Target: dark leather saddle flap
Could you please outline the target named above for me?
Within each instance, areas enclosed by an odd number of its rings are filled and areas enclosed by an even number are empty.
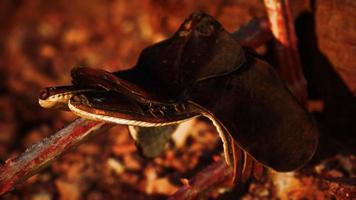
[[[241,67],[245,61],[245,57],[243,49],[231,35],[222,28],[221,24],[209,15],[202,13],[197,13],[192,15],[183,23],[175,34],[170,38],[157,44],[148,47],[142,51],[137,64],[133,69],[123,72],[116,72],[115,74],[120,77],[143,87],[153,93],[157,93],[175,98],[179,97],[181,93],[195,83],[199,81],[232,73]]]

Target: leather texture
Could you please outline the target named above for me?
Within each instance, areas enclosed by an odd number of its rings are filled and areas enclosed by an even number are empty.
[[[138,85],[148,91],[169,101],[190,102],[200,106],[220,122],[228,133],[233,137],[242,148],[258,161],[278,171],[290,171],[298,168],[310,160],[316,149],[318,142],[318,132],[316,124],[313,119],[296,100],[270,65],[245,51],[229,33],[225,31],[217,21],[207,14],[199,13],[192,15],[184,22],[176,33],[169,39],[144,49],[137,64],[132,70],[114,73],[119,77]]]

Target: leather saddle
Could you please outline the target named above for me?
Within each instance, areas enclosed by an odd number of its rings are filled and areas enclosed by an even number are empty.
[[[278,171],[289,171],[297,169],[309,161],[315,152],[318,142],[318,132],[316,124],[313,119],[290,92],[270,65],[244,50],[233,37],[212,17],[203,13],[195,13],[185,20],[176,33],[170,38],[146,48],[142,52],[136,65],[132,69],[113,73],[106,72],[102,70],[87,68],[76,68],[72,70],[73,85],[82,85],[104,89],[102,93],[85,93],[71,100],[72,105],[80,111],[119,118],[137,119],[151,122],[146,126],[152,126],[156,123],[162,125],[167,121],[172,123],[201,115],[206,116],[215,123],[224,142],[225,155],[230,158],[234,141],[251,156],[263,164]],[[78,113],[85,118],[87,115]],[[230,164],[231,159],[227,159]],[[135,124],[139,126],[144,124]]]

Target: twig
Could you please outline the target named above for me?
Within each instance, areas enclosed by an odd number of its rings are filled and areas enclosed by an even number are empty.
[[[113,125],[100,122],[94,122],[79,118],[68,125],[48,138],[46,138],[31,147],[15,159],[10,159],[6,161],[5,165],[0,168],[0,195],[12,189],[16,185],[24,181],[39,171],[57,158],[68,149],[81,143],[83,140],[96,133],[104,130],[113,126]]]
[[[167,200],[188,200],[199,199],[199,197],[207,191],[208,191],[212,188],[220,187],[225,184],[225,186],[232,176],[232,171],[230,167],[226,163],[223,158],[215,162],[196,174],[192,179],[183,186],[172,196]]]
[[[234,36],[234,37],[242,46],[252,48],[256,48],[260,46],[268,41],[273,38],[272,32],[271,31],[269,22],[267,18],[255,18],[250,21],[246,25],[242,27],[237,31],[231,34]]]
[[[284,80],[291,91],[298,99],[303,105],[306,105],[307,99],[306,81],[304,77],[301,63],[298,51],[297,44],[297,39],[294,27],[294,23],[291,12],[290,7],[289,0],[263,0],[266,7],[271,27],[272,32],[276,41],[275,48],[276,56],[279,67],[279,72],[283,80]]]

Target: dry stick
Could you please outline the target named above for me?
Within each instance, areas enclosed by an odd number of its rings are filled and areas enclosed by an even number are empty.
[[[12,189],[15,185],[19,184],[38,172],[52,161],[53,161],[70,148],[77,145],[89,136],[113,126],[114,125],[90,121],[81,118],[76,120],[58,132],[36,144],[18,157],[14,159],[7,160],[4,166],[0,167],[0,195],[5,193]],[[237,40],[244,45],[252,48],[263,44],[270,39],[271,34],[268,27],[268,23],[266,19],[254,19],[247,25],[234,34]],[[212,174],[211,185],[215,185],[221,182],[215,177],[224,177],[228,180],[226,173],[227,172],[231,173],[225,162],[219,161],[220,164],[212,164],[216,167],[207,168],[214,171],[217,173]],[[205,184],[196,180],[198,188],[198,192],[201,185]],[[215,180],[219,182],[214,182]]]
[[[241,46],[252,48],[256,48],[264,44],[273,37],[273,36],[270,30],[270,26],[269,22],[267,18],[255,18],[251,20],[245,26],[238,28],[240,29],[233,33],[232,34],[237,41],[238,41]]]
[[[213,188],[217,188],[226,185],[231,180],[232,174],[232,170],[226,163],[223,158],[213,163],[201,171],[199,172],[173,195],[167,200],[189,200],[198,199],[199,196]]]
[[[15,159],[11,159],[6,161],[5,165],[0,168],[0,195],[12,189],[15,185],[24,181],[45,167],[70,148],[77,145],[85,139],[96,133],[104,130],[113,126],[113,125],[100,122],[89,121],[81,118],[74,121],[50,137],[44,139],[31,147]]]
[[[289,0],[263,0],[266,7],[271,27],[272,32],[276,41],[275,48],[276,56],[279,67],[279,73],[282,78],[286,83],[288,87],[291,91],[298,99],[301,103],[305,106],[307,102],[307,93],[306,86],[307,84],[304,76],[300,59],[297,46],[297,39],[294,27],[294,22],[292,16],[290,7]]]

